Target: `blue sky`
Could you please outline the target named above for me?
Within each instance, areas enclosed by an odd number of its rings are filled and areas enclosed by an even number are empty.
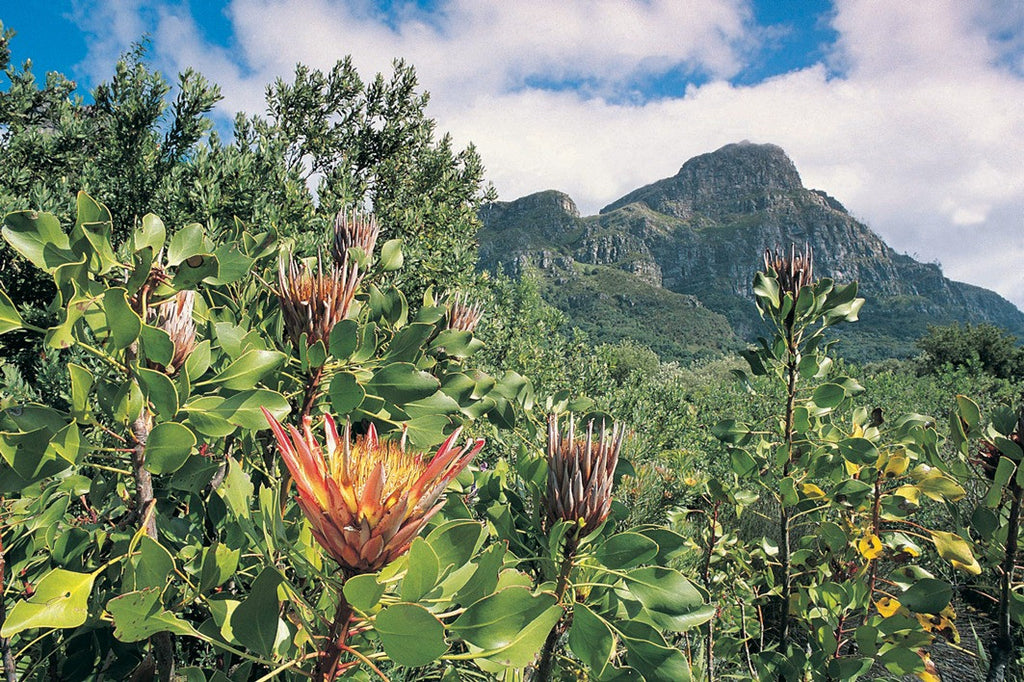
[[[297,62],[325,69],[348,53],[365,78],[389,70],[393,59],[401,56],[416,66],[422,86],[432,94],[428,113],[461,144],[475,143],[502,200],[549,188],[566,191],[587,215],[638,186],[672,175],[690,157],[742,139],[779,144],[793,158],[807,186],[827,190],[899,250],[943,265],[947,275],[992,288],[1024,306],[1024,106],[1024,3],[1020,0],[934,0],[898,3],[887,0],[547,0],[232,0],[228,2],[150,0],[64,0],[5,4],[0,20],[18,32],[12,44],[14,60],[33,59],[37,73],[58,69],[86,88],[110,77],[116,57],[144,34],[150,38],[152,64],[168,75],[192,66],[220,85],[225,96],[216,115],[224,128],[235,111],[262,112],[264,85],[278,77],[288,77]]]

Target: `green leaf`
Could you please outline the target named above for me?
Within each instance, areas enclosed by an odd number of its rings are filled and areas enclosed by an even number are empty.
[[[401,591],[401,596],[404,601],[411,602],[416,602],[427,594],[436,584],[440,569],[437,555],[426,541],[421,538],[415,538],[411,544],[408,555],[408,567],[406,575],[402,582]]]
[[[71,362],[68,366],[68,370],[71,387],[71,403],[72,415],[75,419],[80,421],[84,420],[89,408],[90,391],[93,385],[93,376],[88,370]]]
[[[384,243],[381,249],[379,263],[381,270],[386,272],[396,270],[402,267],[404,261],[404,257],[402,249],[402,241],[399,239],[391,239]]]
[[[114,348],[125,349],[140,336],[142,325],[141,317],[128,305],[126,289],[118,287],[109,289],[103,295],[103,307]]]
[[[969,398],[961,395],[957,395],[956,399],[958,415],[967,423],[969,428],[973,428],[979,424],[981,419],[980,410],[977,404]]]
[[[164,330],[144,323],[140,333],[140,344],[145,357],[153,363],[165,367],[171,362],[174,354],[174,345],[168,333]]]
[[[185,463],[197,441],[195,436],[189,428],[176,422],[165,422],[156,425],[151,431],[146,442],[145,451],[145,468],[153,474],[163,474],[175,472]]]
[[[267,389],[255,389],[240,392],[226,399],[215,396],[207,396],[195,400],[184,407],[189,413],[189,420],[201,425],[200,432],[214,437],[226,435],[238,427],[248,430],[261,430],[270,428],[260,408],[265,408],[280,422],[290,413],[290,407],[286,398],[278,392]],[[202,428],[218,430],[226,428],[226,433],[210,433]]]
[[[23,326],[24,321],[5,292],[0,287],[0,334],[19,329]]]
[[[386,357],[389,362],[416,362],[422,351],[422,344],[435,332],[435,325],[427,323],[416,322],[406,326],[396,333],[389,345]]]
[[[844,459],[852,463],[860,465],[872,465],[877,462],[879,454],[875,445],[870,441],[864,438],[859,437],[855,438],[848,438],[840,441],[839,446],[840,453]]]
[[[473,646],[481,649],[489,659],[514,667],[522,667],[532,662],[551,629],[562,615],[562,610],[557,604],[553,594],[545,593],[534,595],[525,587],[511,586],[484,598],[471,605],[451,625],[451,632]]]
[[[278,588],[282,581],[281,575],[271,566],[262,570],[253,583],[249,594],[245,600],[235,608],[229,619],[231,627],[238,642],[267,656],[271,656],[277,639],[280,620],[278,616],[280,605],[277,594]]]
[[[447,436],[446,431],[451,425],[450,419],[442,415],[424,415],[403,422],[410,445],[415,448],[425,450],[441,443]]]
[[[14,249],[40,269],[51,272],[60,265],[78,260],[70,249],[68,235],[62,230],[56,217],[49,213],[39,213],[35,211],[22,211],[8,214],[4,220],[3,236]]]
[[[843,387],[835,383],[826,383],[817,387],[812,394],[812,401],[817,407],[828,410],[832,409],[840,405],[846,397],[846,392]]]
[[[438,619],[423,607],[417,604],[397,603],[385,608],[376,616],[374,628],[388,657],[398,665],[410,667],[422,667],[434,661],[448,650],[444,626]]]
[[[354,320],[346,319],[335,324],[330,333],[329,340],[329,350],[332,356],[337,359],[343,361],[348,360],[355,351],[359,343],[359,328],[357,324]]]
[[[647,682],[690,682],[691,672],[687,660],[680,650],[669,646],[663,637],[655,630],[645,623],[633,620],[618,623],[617,627],[627,651],[627,661],[642,674]]]
[[[631,568],[642,564],[654,558],[660,550],[657,543],[644,535],[634,532],[622,532],[609,538],[596,550],[596,558],[609,568],[616,569]]]
[[[329,387],[329,394],[332,407],[336,415],[343,416],[351,413],[361,405],[367,393],[358,382],[354,374],[347,372],[338,372],[331,380]]]
[[[360,574],[347,579],[343,588],[344,595],[349,604],[360,611],[367,612],[376,607],[384,593],[386,586],[378,582],[376,574]]]
[[[576,603],[573,607],[573,616],[568,641],[569,647],[592,672],[598,679],[603,675],[614,652],[615,641],[610,626],[584,604]]]
[[[228,389],[237,390],[253,389],[259,381],[282,365],[287,359],[286,355],[277,351],[250,349],[236,359],[209,381]]]
[[[172,419],[178,411],[178,401],[177,390],[169,377],[161,372],[140,367],[137,371],[137,375],[142,393],[152,404],[158,414],[166,419]]]
[[[88,600],[96,574],[86,574],[73,572],[55,567],[42,577],[36,586],[34,594],[26,600],[18,601],[9,612],[0,630],[0,636],[9,638],[29,628],[75,628],[85,623],[88,613]]]
[[[133,249],[137,251],[149,247],[155,255],[163,248],[166,236],[166,229],[161,219],[157,216],[151,213],[143,216],[141,223],[141,227],[133,233],[132,237],[134,242]]]
[[[159,544],[156,540],[144,535],[140,539],[137,553],[130,558],[126,572],[124,584],[129,590],[138,590],[148,588],[158,588],[162,591],[166,585],[169,578],[173,576],[175,565],[172,557],[166,548]]]
[[[494,592],[498,584],[499,574],[503,566],[507,550],[505,543],[501,542],[496,542],[483,551],[476,560],[477,567],[470,579],[455,594],[454,601],[463,605],[469,605]]]
[[[184,365],[184,369],[190,381],[194,383],[209,369],[211,362],[211,343],[208,339],[202,341],[196,345],[192,352],[187,358]]]
[[[365,386],[368,393],[379,396],[392,403],[400,405],[427,397],[439,389],[440,383],[435,377],[426,372],[417,370],[412,364],[401,362],[387,365],[377,370],[372,378]]]
[[[952,588],[948,583],[932,578],[923,578],[915,582],[905,591],[900,596],[900,602],[910,610],[917,613],[938,614],[948,605],[952,597]]]
[[[472,520],[461,519],[447,522],[432,530],[426,537],[426,541],[434,551],[438,559],[438,564],[442,573],[451,565],[459,567],[467,563],[483,542],[485,535],[485,529],[480,523]]]
[[[250,518],[250,500],[253,496],[254,488],[249,476],[242,468],[238,461],[228,456],[228,471],[219,489],[220,494],[229,508],[238,518]]]
[[[774,308],[780,307],[780,291],[778,282],[775,278],[768,276],[765,273],[759,272],[755,274],[753,286],[753,293],[758,297],[763,299]]]
[[[205,253],[206,249],[202,226],[196,224],[192,224],[178,230],[172,237],[167,252],[167,264],[175,267],[190,257]]]
[[[161,590],[154,588],[148,588],[140,591],[135,591],[113,598],[108,602],[107,608],[114,620],[114,637],[123,642],[136,642],[144,640],[159,632],[169,632],[181,635],[194,635],[198,634],[190,624],[171,613],[163,609],[160,599]]]
[[[730,444],[742,444],[749,440],[750,434],[750,429],[747,425],[732,419],[725,419],[716,423],[712,429],[712,433],[717,439]]]
[[[706,606],[703,596],[694,585],[676,570],[658,566],[652,566],[629,571],[624,577],[627,589],[640,601],[658,626],[673,631],[684,631],[709,621],[715,609]]]
[[[237,569],[241,553],[241,549],[231,549],[222,543],[216,542],[211,546],[204,548],[201,562],[200,583],[200,592],[206,592],[221,585],[233,576]]]

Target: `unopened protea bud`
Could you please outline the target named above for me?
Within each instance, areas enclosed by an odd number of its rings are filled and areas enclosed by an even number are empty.
[[[311,345],[320,339],[327,343],[330,332],[335,324],[346,317],[361,278],[355,269],[349,270],[332,264],[326,273],[320,260],[315,271],[300,260],[292,256],[281,260],[279,268],[279,295],[286,331],[295,346],[299,345],[302,335],[306,334],[306,344]]]
[[[611,491],[623,433],[617,423],[609,430],[603,421],[595,435],[593,421],[589,422],[584,434],[577,434],[574,416],[570,416],[567,432],[559,432],[557,416],[551,415],[548,422],[548,480],[546,500],[546,510],[549,527],[562,520],[578,525],[573,538],[581,538],[596,529],[608,516],[612,500]]]
[[[379,232],[379,227],[374,214],[366,215],[356,211],[348,212],[342,209],[336,216],[334,224],[334,235],[332,245],[332,256],[336,265],[345,266],[348,260],[348,249],[352,247],[358,247],[368,256],[372,255]]]
[[[786,256],[783,252],[774,252],[766,250],[764,256],[764,265],[766,271],[772,270],[776,273],[781,291],[790,294],[795,299],[802,287],[811,285],[813,281],[813,253],[811,247],[806,243],[802,254],[796,252],[795,245],[791,247],[790,255]]]
[[[172,341],[174,350],[173,355],[165,370],[169,375],[177,372],[196,346],[196,326],[193,319],[194,299],[194,291],[184,290],[176,293],[174,297],[149,309],[147,316],[151,324],[167,333]]]
[[[460,293],[450,298],[447,304],[447,329],[473,332],[481,320],[483,309],[479,303],[470,304],[467,298]]]

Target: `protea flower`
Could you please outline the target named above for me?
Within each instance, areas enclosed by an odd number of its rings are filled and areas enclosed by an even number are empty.
[[[483,310],[479,303],[470,304],[468,299],[461,294],[457,294],[450,298],[447,304],[447,329],[473,332],[481,320]]]
[[[302,431],[291,425],[284,427],[266,410],[262,409],[276,437],[281,454],[296,484],[299,505],[311,523],[313,536],[341,566],[346,576],[376,571],[403,554],[427,522],[444,504],[439,498],[447,486],[469,463],[485,444],[483,439],[469,440],[460,449],[456,444],[461,429],[457,429],[428,461],[423,454],[405,452],[403,444],[379,439],[372,423],[367,434],[351,442],[348,424],[340,437],[331,415],[325,417],[326,452],[314,439],[309,416],[303,418]]]
[[[302,334],[306,333],[306,344],[311,345],[320,340],[327,341],[331,330],[335,324],[346,317],[362,276],[354,263],[351,268],[341,267],[332,264],[326,272],[319,260],[315,271],[300,260],[292,256],[281,260],[279,267],[279,297],[284,319],[285,329],[295,346],[299,345]]]
[[[595,434],[593,421],[588,423],[585,434],[577,434],[574,416],[570,416],[568,428],[564,434],[559,431],[557,417],[550,414],[548,424],[548,477],[546,508],[549,527],[562,520],[577,524],[574,538],[581,538],[596,529],[608,516],[612,500],[611,490],[623,434],[618,424],[613,424],[610,431],[601,423],[599,432]]]
[[[780,288],[783,293],[789,293],[795,299],[803,286],[809,286],[813,281],[813,253],[811,247],[806,243],[802,254],[796,252],[795,245],[791,247],[791,252],[788,257],[782,252],[765,251],[764,258],[765,271],[774,270],[777,275]]]
[[[379,231],[378,224],[374,215],[367,215],[354,211],[349,213],[342,209],[336,216],[334,224],[334,235],[332,245],[332,256],[336,264],[343,267],[348,263],[348,248],[353,247],[360,247],[368,256],[372,255]]]
[[[194,290],[184,290],[176,293],[174,297],[147,310],[147,316],[152,324],[169,335],[174,349],[172,358],[165,369],[168,374],[173,374],[178,371],[195,347],[196,343],[196,326],[193,319],[194,299]]]

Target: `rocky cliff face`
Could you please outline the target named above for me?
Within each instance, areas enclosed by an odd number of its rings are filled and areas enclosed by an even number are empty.
[[[1024,313],[993,292],[946,279],[937,265],[921,263],[893,251],[878,235],[852,217],[839,202],[822,191],[804,188],[795,165],[778,146],[743,143],[730,145],[687,161],[676,175],[635,190],[601,210],[598,216],[581,217],[570,197],[558,192],[543,192],[511,202],[491,204],[482,213],[481,266],[492,267],[500,262],[515,273],[527,266],[536,267],[545,280],[566,285],[588,274],[587,268],[611,268],[644,286],[683,296],[725,316],[741,337],[751,337],[761,324],[751,301],[750,283],[765,250],[808,244],[814,249],[816,272],[842,282],[857,281],[868,300],[861,322],[848,329],[857,356],[868,358],[912,353],[914,340],[924,333],[928,324],[945,324],[953,321],[992,322],[1024,336]],[[574,322],[600,327],[600,320],[578,320],[580,307],[562,303]]]

